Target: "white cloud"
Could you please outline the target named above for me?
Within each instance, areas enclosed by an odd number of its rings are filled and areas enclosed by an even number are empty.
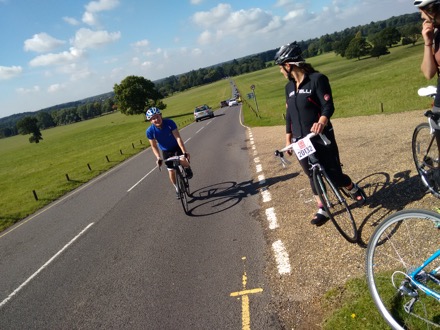
[[[5,80],[13,78],[19,76],[22,72],[23,71],[21,66],[12,66],[10,67],[0,66],[0,80]]]
[[[40,55],[31,60],[29,64],[32,67],[42,66],[59,65],[68,64],[76,61],[83,57],[85,53],[82,50],[72,47],[69,51],[65,51],[57,54],[51,53],[43,55]]]
[[[59,40],[54,38],[48,34],[43,32],[44,33],[40,33],[36,34],[30,39],[25,40],[24,45],[25,52],[26,51],[32,51],[39,52],[39,53],[51,51],[55,49],[64,44],[65,44],[65,41]]]
[[[231,5],[221,3],[216,7],[212,8],[209,12],[198,12],[193,15],[192,19],[195,24],[205,28],[216,26],[223,23],[229,16],[232,11]]]
[[[85,6],[87,11],[90,12],[98,12],[107,10],[111,10],[119,5],[119,0],[99,0],[97,1],[93,1],[89,3]]]
[[[63,20],[67,23],[74,26],[79,25],[80,23],[77,19],[70,17],[63,17]]]
[[[49,86],[47,90],[50,93],[55,93],[66,88],[67,87],[63,84],[53,84]]]
[[[147,47],[149,45],[149,41],[145,39],[138,41],[132,44],[133,47]]]
[[[103,11],[111,10],[119,5],[119,0],[97,0],[99,1],[94,1],[90,2],[85,6],[86,10],[83,15],[82,20],[85,23],[89,25],[93,25],[93,26],[98,24],[98,19],[96,13]]]
[[[36,93],[40,91],[40,87],[37,85],[36,85],[31,88],[17,88],[16,91],[17,93],[22,94]]]
[[[282,28],[281,18],[259,8],[252,8],[244,10],[233,11],[231,5],[227,4],[220,4],[206,12],[197,12],[192,17],[192,21],[198,26],[205,30],[198,36],[198,43],[202,45],[213,44],[231,36],[235,36],[241,39],[247,39],[259,33],[266,33]]]
[[[204,1],[202,0],[190,0],[190,3],[193,5],[197,5],[202,3]]]
[[[96,48],[115,41],[119,39],[121,35],[120,32],[116,32],[110,33],[107,31],[102,30],[98,31],[93,31],[89,29],[85,28],[80,28],[76,33],[74,39],[70,41],[76,48],[81,49],[92,48]]]
[[[88,12],[86,12],[83,14],[82,21],[85,23],[92,26],[98,24],[98,22],[97,18],[94,13]]]

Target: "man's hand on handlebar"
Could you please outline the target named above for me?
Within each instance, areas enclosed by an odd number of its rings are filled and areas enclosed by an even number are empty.
[[[163,160],[159,158],[159,159],[156,160],[157,167],[160,169],[161,165],[162,167],[163,161]]]

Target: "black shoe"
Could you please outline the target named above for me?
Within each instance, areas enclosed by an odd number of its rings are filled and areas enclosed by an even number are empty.
[[[317,212],[314,217],[311,221],[311,224],[315,225],[318,227],[323,225],[330,219],[326,211],[321,208],[317,211]]]
[[[179,199],[181,198],[179,192],[176,191],[176,199],[180,200]]]
[[[352,191],[348,191],[352,199],[356,201],[357,206],[363,206],[366,202],[366,195],[362,188],[361,188],[356,184],[354,184]],[[353,192],[352,192],[354,188],[358,188]]]
[[[193,173],[191,168],[189,167],[184,169],[186,170],[185,171],[187,179],[191,179],[193,177]]]

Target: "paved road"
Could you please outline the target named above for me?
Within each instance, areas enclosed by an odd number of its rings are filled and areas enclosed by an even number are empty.
[[[190,215],[185,215],[170,186],[166,172],[154,170],[154,158],[150,149],[143,152],[44,209],[0,235],[0,329],[6,329],[211,329],[244,329],[250,321],[250,329],[279,329],[276,318],[270,303],[271,293],[264,276],[266,246],[260,225],[252,215],[258,211],[259,196],[251,175],[245,130],[239,123],[240,106],[217,110],[214,118],[190,125],[181,131],[191,153],[194,177],[191,181],[193,196],[190,205]]]

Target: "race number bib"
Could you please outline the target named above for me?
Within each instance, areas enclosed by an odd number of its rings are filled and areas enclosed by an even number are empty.
[[[298,159],[300,160],[316,152],[316,151],[314,147],[309,138],[306,137],[293,144],[293,149]]]

